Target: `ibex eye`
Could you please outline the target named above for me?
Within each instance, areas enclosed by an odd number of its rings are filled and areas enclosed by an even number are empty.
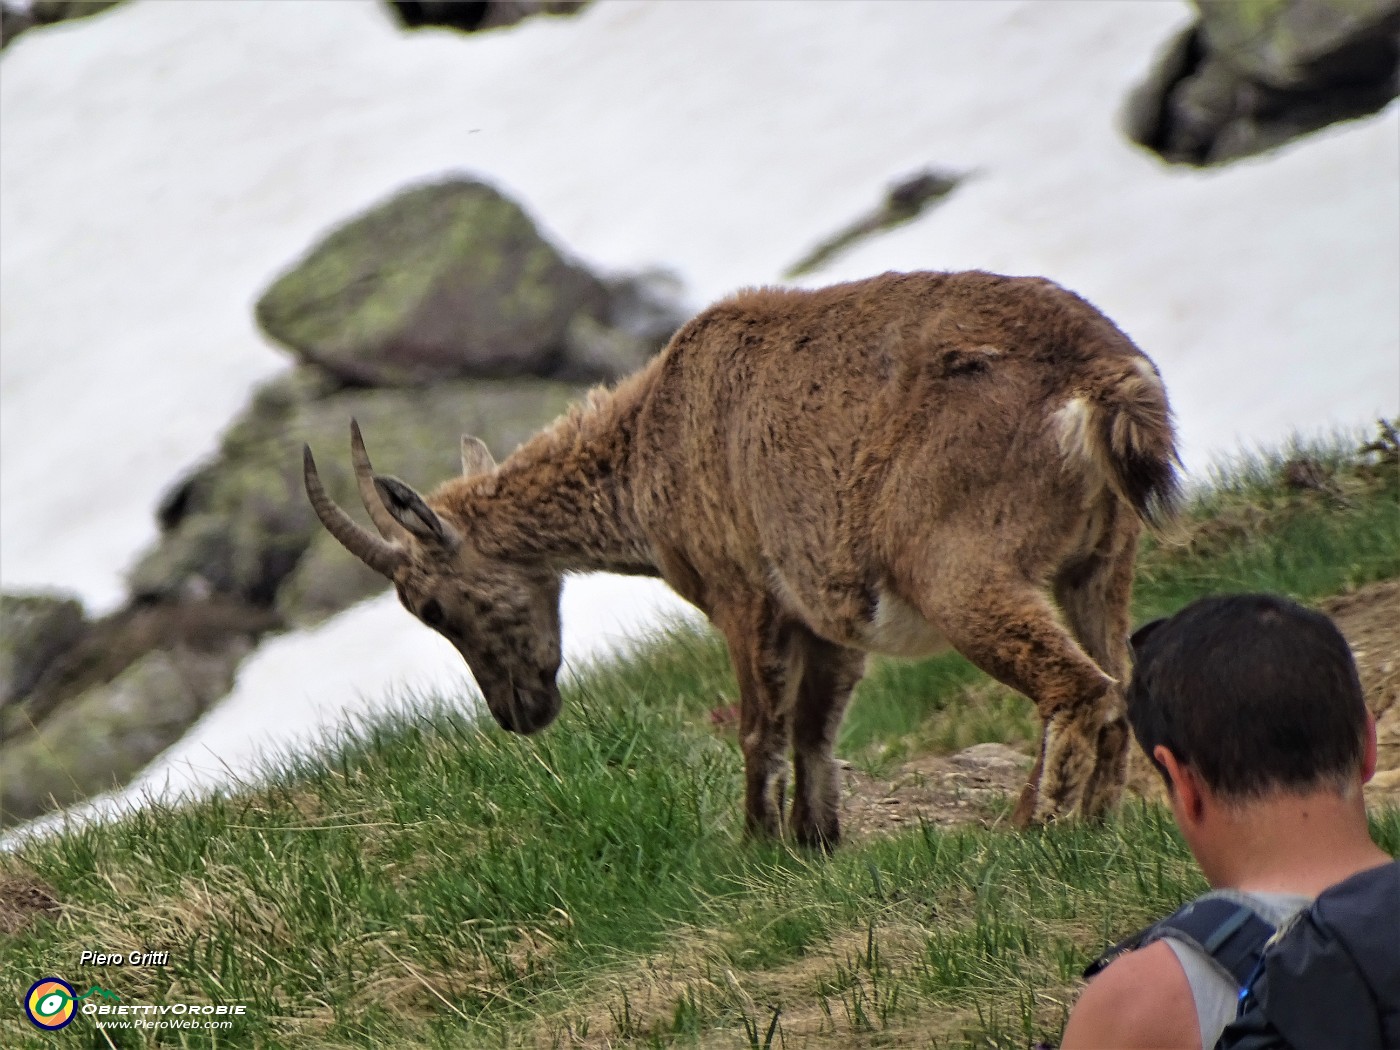
[[[435,599],[430,599],[422,608],[419,615],[423,622],[427,625],[435,628],[442,625],[444,618],[441,606]]]

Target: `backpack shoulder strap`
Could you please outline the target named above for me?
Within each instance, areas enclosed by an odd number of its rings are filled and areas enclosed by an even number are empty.
[[[1086,978],[1094,976],[1122,954],[1167,937],[1175,938],[1193,946],[1210,960],[1236,987],[1245,988],[1258,966],[1266,944],[1275,934],[1275,927],[1263,919],[1248,905],[1229,892],[1210,893],[1189,903],[1170,915],[1116,945],[1093,962],[1083,973]]]
[[[1331,936],[1340,941],[1360,966],[1373,976],[1376,988],[1390,992],[1394,1009],[1400,1009],[1400,951],[1396,950],[1397,933],[1400,929],[1400,859],[1361,872],[1322,892],[1312,906],[1312,919]]]

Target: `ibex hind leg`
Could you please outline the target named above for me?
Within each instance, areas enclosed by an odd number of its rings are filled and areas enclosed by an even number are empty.
[[[1127,776],[1130,750],[1141,753],[1132,741],[1122,700],[1131,669],[1130,649],[1132,573],[1141,525],[1123,508],[1116,509],[1117,520],[1105,549],[1064,568],[1054,583],[1055,596],[1071,634],[1105,674],[1115,680],[1116,709],[1109,707],[1098,735],[1097,757],[1084,808],[1087,815],[1100,816],[1118,802]]]
[[[1095,787],[1095,773],[1105,725],[1122,711],[1117,684],[1097,666],[1062,625],[1045,595],[1027,581],[995,576],[963,579],[957,587],[933,591],[922,607],[926,616],[965,657],[988,674],[1031,699],[1042,719],[1042,737],[1039,758],[1012,818],[1021,826],[1063,818],[1090,815],[1098,800],[1089,798]]]
[[[839,647],[807,633],[804,642],[804,669],[796,700],[793,723],[794,793],[790,824],[799,845],[831,851],[839,843],[841,798],[839,771],[834,755],[836,737],[852,691],[862,675],[866,657],[860,651]]]

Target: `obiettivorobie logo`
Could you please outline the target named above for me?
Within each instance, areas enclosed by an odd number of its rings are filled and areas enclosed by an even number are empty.
[[[120,997],[115,993],[96,985],[80,995],[65,981],[56,977],[46,977],[34,983],[26,995],[24,1003],[26,1015],[32,1023],[43,1030],[54,1031],[64,1028],[71,1023],[77,1011],[76,1003],[93,995],[120,1002]]]
[[[72,985],[58,977],[50,976],[35,982],[24,996],[24,1012],[34,1025],[44,1031],[56,1031],[68,1026],[78,1013],[90,1016],[99,1028],[174,1029],[196,1029],[224,1030],[233,1028],[236,1018],[247,1017],[247,1004],[189,1003],[131,1004],[112,991],[95,984],[79,995]]]

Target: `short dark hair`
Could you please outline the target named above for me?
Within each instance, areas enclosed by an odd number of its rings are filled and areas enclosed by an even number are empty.
[[[1324,615],[1272,594],[1214,596],[1193,602],[1172,617],[1145,625],[1132,636],[1135,666],[1127,694],[1128,717],[1137,740],[1165,778],[1165,770],[1152,754],[1156,745],[1164,745],[1223,798],[1242,802],[1280,789],[1294,792],[1329,787],[1345,791],[1361,766],[1365,744],[1367,711],[1352,653],[1336,625]]]

